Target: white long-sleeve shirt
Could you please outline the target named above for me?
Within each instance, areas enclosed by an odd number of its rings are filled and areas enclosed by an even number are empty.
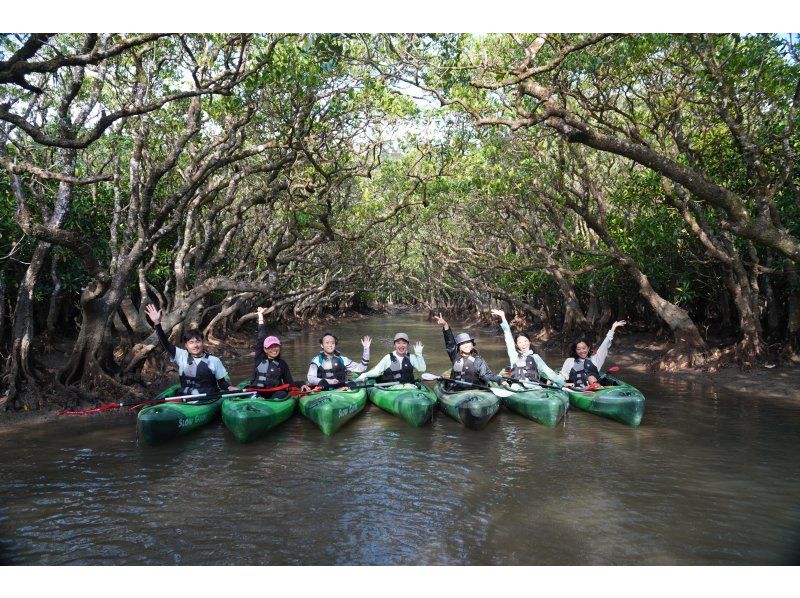
[[[362,353],[362,358],[361,363],[357,363],[347,357],[342,355],[331,357],[325,355],[323,360],[327,361],[329,366],[332,367],[332,359],[340,357],[343,361],[346,370],[350,372],[361,373],[367,369],[370,358],[370,352],[369,347],[364,347]],[[325,361],[319,365],[319,354],[311,360],[307,374],[307,380],[310,384],[315,385],[319,383],[322,379],[318,374],[318,367],[322,365],[324,370]],[[346,380],[339,380],[339,382],[346,382]]]
[[[539,355],[530,350],[522,353],[523,358],[532,355],[537,366],[539,373],[560,386],[564,384],[565,380],[549,367]],[[514,362],[517,360],[519,352],[516,347],[508,322],[501,322],[501,328],[503,333],[510,365],[513,367]]]
[[[614,337],[614,333],[613,330],[609,330],[604,340],[598,348],[596,353],[590,356],[589,358],[599,371],[601,369],[606,359]],[[565,361],[561,369],[561,375],[565,380],[569,378],[569,374],[574,364],[574,358],[570,357],[565,360]]]
[[[393,354],[398,360],[402,360],[402,357],[395,351],[386,355],[379,361],[377,365],[370,370],[362,374],[363,377],[368,378],[378,378],[384,371],[390,367],[391,363],[391,355]],[[414,369],[420,372],[424,372],[426,368],[426,364],[421,352],[415,354],[407,354]]]

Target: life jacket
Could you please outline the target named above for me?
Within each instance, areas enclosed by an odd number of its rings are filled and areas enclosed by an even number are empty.
[[[201,357],[188,356],[187,364],[180,376],[181,394],[194,394],[195,389],[198,394],[204,394],[213,393],[218,391],[218,386],[216,378],[209,366],[209,360],[210,354],[205,351]]]
[[[540,378],[538,367],[535,361],[533,353],[526,356],[523,356],[521,352],[517,352],[517,358],[511,365],[509,369],[510,373],[510,377],[520,380],[538,382]]]
[[[269,388],[282,384],[281,363],[280,359],[273,360],[266,357],[255,367],[252,382],[252,386],[263,388]]]
[[[451,374],[452,379],[475,384],[478,380],[477,373],[481,357],[472,355],[464,357],[460,352],[453,363]]]
[[[591,360],[590,357],[582,360],[578,359],[574,359],[574,363],[570,371],[568,381],[573,383],[578,387],[584,387],[588,385],[588,377],[592,375],[599,379],[600,375],[599,370]]]
[[[317,363],[317,375],[320,379],[327,380],[335,379],[342,383],[347,382],[347,372],[344,361],[339,353],[336,351],[331,359],[326,358],[325,353],[321,351],[315,359]]]
[[[408,355],[404,355],[402,360],[399,360],[395,354],[391,352],[390,356],[391,360],[390,366],[379,376],[379,382],[413,383],[414,379],[413,368]]]

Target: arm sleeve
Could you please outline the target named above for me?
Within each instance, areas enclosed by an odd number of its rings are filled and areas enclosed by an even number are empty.
[[[375,378],[380,376],[384,372],[391,362],[391,358],[388,354],[382,358],[377,365],[363,374],[366,378]]]
[[[545,376],[549,380],[555,382],[559,386],[563,386],[565,381],[563,377],[553,371],[544,361],[538,354],[534,354],[534,361],[536,362],[539,372]]]
[[[590,359],[600,371],[606,359],[614,337],[613,331],[609,331],[595,354]]]
[[[444,340],[445,344],[445,348],[451,361],[454,362],[456,358],[457,354],[457,349],[451,327],[447,329],[443,329]]]
[[[320,383],[321,379],[318,375],[317,364],[312,360],[309,366],[307,374],[307,381],[312,385],[316,385]]]
[[[369,351],[366,347],[364,350],[365,358],[362,358],[362,363],[357,363],[344,356],[342,356],[347,371],[358,373],[361,373],[366,371],[369,361]]]
[[[562,366],[560,374],[562,378],[566,381],[569,379],[569,374],[572,367],[574,363],[574,358],[567,358]]]
[[[508,356],[509,358],[509,363],[513,365],[517,355],[516,349],[511,332],[510,327],[507,322],[501,322],[501,329],[503,332],[504,339]]]
[[[159,339],[159,341],[162,346],[170,355],[174,360],[176,353],[176,347],[170,343],[160,323],[156,324],[154,328]]]
[[[426,368],[426,364],[423,356],[421,352],[412,354],[409,358],[412,365],[417,371],[421,372],[425,372]]]
[[[255,352],[254,356],[255,366],[257,366],[264,357],[263,343],[267,336],[266,328],[266,324],[259,324],[258,329],[257,340],[255,346]]]

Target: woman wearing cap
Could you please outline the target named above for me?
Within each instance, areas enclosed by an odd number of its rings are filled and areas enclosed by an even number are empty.
[[[542,375],[549,380],[554,381],[559,387],[564,385],[564,379],[546,365],[543,359],[533,350],[530,338],[526,333],[519,333],[513,338],[504,310],[492,309],[491,313],[501,318],[501,329],[503,333],[510,365],[509,370],[509,377],[522,381],[539,382]]]
[[[326,389],[353,385],[347,382],[348,372],[363,373],[369,366],[371,337],[365,335],[361,340],[363,350],[361,363],[357,363],[342,355],[335,349],[339,339],[327,331],[320,339],[321,352],[312,359],[307,374],[308,383]]]
[[[257,310],[258,318],[258,335],[255,350],[255,356],[254,371],[251,386],[258,388],[270,388],[287,384],[294,387],[300,387],[300,383],[293,380],[288,364],[280,358],[281,348],[281,341],[275,336],[268,336],[264,322],[264,308],[258,306]],[[285,389],[273,393],[271,398],[281,398],[290,394]],[[303,391],[309,391],[308,386],[302,386]]]
[[[448,323],[439,315],[433,317],[437,324],[443,327],[445,347],[453,364],[450,377],[453,380],[458,380],[472,384],[487,384],[489,380],[500,383],[504,382],[501,377],[493,374],[485,360],[480,356],[475,348],[475,340],[467,333],[460,333],[454,338]]]
[[[592,347],[584,338],[573,343],[570,348],[570,356],[565,361],[561,370],[561,376],[567,381],[564,386],[574,386],[580,388],[599,385],[600,371],[604,363],[613,340],[615,331],[617,328],[626,324],[626,320],[615,321],[595,354],[589,357]]]
[[[384,356],[376,366],[358,377],[356,381],[362,381],[368,378],[378,378],[379,383],[395,382],[398,384],[411,383],[415,382],[414,370],[425,372],[426,365],[422,353],[423,346],[421,342],[415,343],[413,355],[408,356],[409,338],[406,333],[400,332],[394,336],[394,351]]]

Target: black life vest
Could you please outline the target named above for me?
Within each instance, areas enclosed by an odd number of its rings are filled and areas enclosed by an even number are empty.
[[[388,368],[379,376],[378,381],[382,383],[386,382],[409,383],[413,383],[414,379],[413,368],[408,355],[404,355],[402,360],[399,360],[395,354],[390,353],[391,362]]]
[[[479,366],[479,362],[482,358],[472,355],[464,357],[460,352],[453,363],[451,374],[452,379],[471,383],[475,383],[479,381],[477,373]]]
[[[339,353],[335,352],[332,358],[328,359],[324,352],[320,352],[315,360],[317,364],[317,377],[327,381],[335,379],[342,383],[347,382],[347,372],[344,361]]]
[[[200,394],[214,393],[218,391],[218,385],[214,374],[209,367],[209,360],[210,354],[205,351],[201,357],[188,356],[187,364],[182,374],[180,374],[181,394],[192,394],[195,390]]]
[[[520,352],[517,352],[517,359],[511,364],[509,369],[511,377],[519,380],[539,382],[540,377],[537,364],[532,353],[524,357]]]
[[[592,375],[599,379],[600,375],[599,370],[589,357],[583,360],[574,359],[574,363],[570,371],[568,381],[573,383],[578,387],[584,387],[588,385],[588,377]]]
[[[263,388],[268,388],[278,386],[282,384],[281,363],[280,359],[273,360],[266,357],[255,367],[252,382],[252,386]]]

